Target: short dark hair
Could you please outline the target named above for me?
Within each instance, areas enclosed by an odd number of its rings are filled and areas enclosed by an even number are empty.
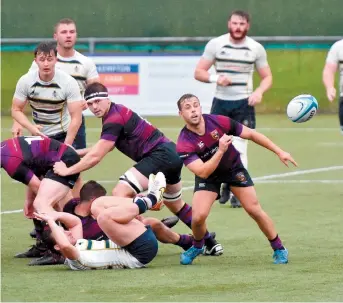
[[[189,93],[182,95],[177,102],[177,105],[180,112],[182,108],[182,104],[184,100],[185,101],[187,99],[193,98],[193,97],[199,100],[200,99],[196,96],[192,94]]]
[[[74,20],[69,18],[64,18],[60,20],[55,24],[54,28],[54,32],[55,34],[57,30],[59,26],[59,25],[64,24],[74,24],[76,27],[76,24]]]
[[[239,16],[246,20],[248,24],[249,22],[250,24],[250,14],[248,12],[241,10],[236,10],[232,11],[229,17],[229,21],[233,15]]]
[[[106,189],[100,184],[93,180],[91,180],[89,181],[83,185],[80,191],[80,202],[92,200],[102,196],[105,196],[107,193]]]
[[[57,45],[55,41],[49,41],[45,42],[42,42],[35,48],[34,52],[34,56],[36,57],[38,53],[48,54],[52,54],[51,53],[52,50],[56,57],[57,55],[57,49],[56,47]]]
[[[94,95],[97,93],[107,93],[108,95],[108,91],[106,87],[102,84],[98,82],[95,82],[88,85],[85,90],[84,96],[85,100],[89,99]]]

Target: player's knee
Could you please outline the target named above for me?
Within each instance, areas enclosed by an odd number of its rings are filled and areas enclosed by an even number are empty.
[[[241,204],[245,206],[243,206],[247,213],[252,217],[256,219],[257,218],[258,218],[263,211],[261,206],[257,199],[253,199],[255,200],[252,200],[247,203],[243,203]]]
[[[99,198],[95,200],[94,200],[91,205],[91,211],[92,215],[96,218],[98,217],[101,211],[102,210],[104,209],[102,205],[102,202],[100,198]]]
[[[112,195],[118,197],[127,197],[132,198],[137,194],[129,187],[123,186],[123,184],[120,186],[116,186],[112,191]]]
[[[100,226],[101,230],[102,229],[104,225],[105,226],[111,221],[111,217],[108,211],[104,210],[100,212],[99,212],[96,218],[99,226]]]
[[[164,225],[163,224],[161,221],[155,218],[150,217],[148,218],[144,218],[143,223],[143,224],[148,225],[150,225],[154,233],[155,233],[162,229]]]
[[[194,213],[193,211],[192,218],[192,225],[194,225],[199,226],[204,224],[207,218],[208,214],[204,212]]]

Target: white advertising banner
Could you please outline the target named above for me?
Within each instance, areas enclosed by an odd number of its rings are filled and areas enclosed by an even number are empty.
[[[100,80],[108,88],[111,100],[124,105],[144,116],[169,116],[178,114],[176,102],[184,93],[191,93],[199,97],[204,113],[209,113],[215,89],[215,84],[202,83],[194,79],[194,73],[195,67],[200,57],[192,55],[149,55],[133,56],[92,56],[91,58],[95,63],[100,76]],[[86,110],[85,115],[91,115],[90,111]]]

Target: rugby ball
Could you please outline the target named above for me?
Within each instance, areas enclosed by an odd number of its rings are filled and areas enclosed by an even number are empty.
[[[316,99],[316,98],[311,95],[306,94],[302,94],[302,95],[297,96],[290,101],[287,107],[287,115],[290,120],[297,123],[302,123],[307,121],[311,119],[316,113],[318,109],[318,103]]]

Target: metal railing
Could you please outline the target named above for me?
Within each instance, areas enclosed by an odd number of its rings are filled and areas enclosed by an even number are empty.
[[[79,38],[78,43],[87,43],[88,45],[89,53],[94,54],[96,44],[101,43],[128,44],[169,44],[192,43],[205,43],[214,37],[205,36],[203,37],[119,37],[115,38],[109,37],[103,37],[95,38],[97,37]],[[343,39],[343,36],[252,36],[252,38],[262,43],[269,42],[273,42],[278,43],[282,42],[289,43],[305,43],[334,42]],[[47,41],[54,40],[51,38],[1,38],[1,44],[32,44],[39,43],[42,41]]]

